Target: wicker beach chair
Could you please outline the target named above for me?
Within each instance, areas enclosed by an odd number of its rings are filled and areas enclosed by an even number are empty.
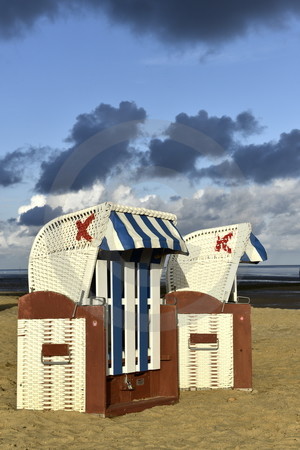
[[[185,239],[189,252],[189,256],[171,255],[168,260],[166,277],[167,287],[166,303],[177,304],[179,336],[179,381],[181,389],[230,388],[251,389],[252,381],[250,304],[238,304],[239,299],[236,289],[236,276],[238,267],[241,260],[247,262],[258,262],[266,259],[266,253],[263,247],[251,231],[251,226],[248,222],[215,228],[201,230],[188,234]],[[233,303],[228,303],[232,292]]]
[[[177,355],[176,308],[169,305],[161,306],[160,293],[160,277],[166,255],[176,253],[187,254],[187,248],[175,225],[177,217],[168,213],[118,205],[109,202],[62,216],[46,224],[37,235],[32,247],[29,260],[29,281],[30,293],[21,298],[19,304],[18,337],[18,374],[17,407],[27,409],[68,409],[95,413],[110,416],[141,410],[154,405],[173,403],[178,400]],[[175,375],[170,383],[169,376],[170,372]]]

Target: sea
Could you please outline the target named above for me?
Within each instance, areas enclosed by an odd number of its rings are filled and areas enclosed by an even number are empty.
[[[244,297],[248,298],[251,305],[257,307],[266,307],[292,309],[300,309],[300,265],[279,265],[249,264],[240,264],[238,269],[237,278],[237,288],[238,296],[241,296],[241,302]]]
[[[268,284],[276,286],[276,284],[287,284],[300,283],[300,265],[274,265],[252,264],[240,264],[238,270],[237,277],[240,284],[246,283],[259,284]]]
[[[253,264],[240,264],[237,274],[237,281],[238,295],[250,298],[250,303],[254,306],[295,308],[300,309],[300,265],[275,265]],[[28,292],[28,273],[27,269],[0,269],[0,293],[21,295]]]
[[[0,292],[11,293],[24,293],[28,292],[28,269],[0,269]]]

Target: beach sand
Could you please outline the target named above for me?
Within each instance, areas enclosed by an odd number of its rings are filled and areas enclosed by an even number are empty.
[[[0,449],[16,448],[21,449],[128,449],[156,448],[218,449],[300,449],[300,362],[299,358],[300,338],[299,328],[300,318],[300,310],[261,308],[252,308],[253,352],[253,392],[226,390],[190,391],[181,392],[180,402],[173,406],[156,407],[148,410],[111,419],[104,419],[99,416],[72,412],[36,411],[16,410],[16,355],[17,297],[2,295],[0,299],[0,319],[1,341],[0,364]]]

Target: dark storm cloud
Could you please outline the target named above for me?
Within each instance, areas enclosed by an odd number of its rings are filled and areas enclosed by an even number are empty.
[[[63,214],[63,211],[61,207],[59,207],[52,209],[49,205],[45,205],[41,207],[35,207],[21,214],[19,220],[19,225],[34,226],[42,226],[49,221]]]
[[[137,122],[143,122],[146,118],[146,111],[142,108],[138,108],[134,102],[124,101],[120,103],[118,109],[108,104],[101,104],[90,113],[81,114],[76,118],[76,122],[73,127],[67,140],[75,145],[79,145],[84,141],[105,129],[121,123],[131,122],[132,123],[127,125],[131,127],[132,137],[136,137],[137,126]]]
[[[197,171],[195,177],[199,179],[204,178],[208,178],[212,180],[217,184],[223,184],[227,186],[234,186],[245,181],[245,174],[242,172],[237,164],[230,160],[225,160],[218,164],[212,165],[208,167],[202,168]]]
[[[242,112],[233,119],[228,116],[209,116],[206,111],[202,110],[196,115],[192,116],[182,113],[177,116],[175,122],[170,125],[166,132],[168,136],[166,140],[155,139],[150,142],[149,149],[144,159],[143,167],[140,168],[140,173],[147,174],[146,165],[149,173],[161,177],[174,177],[178,175],[183,175],[189,177],[192,183],[203,178],[208,178],[219,184],[232,185],[238,185],[248,180],[259,184],[268,182],[274,179],[283,178],[299,178],[300,156],[300,130],[293,130],[289,133],[283,133],[278,141],[273,141],[257,145],[242,145],[240,138],[247,137],[261,132],[263,128],[252,114],[248,111]],[[222,158],[216,163],[211,165],[211,159]],[[209,166],[200,168],[202,164],[210,162]]]
[[[95,154],[91,159],[85,155],[85,148],[78,149],[80,156],[73,162],[74,148],[64,151],[57,157],[53,160],[42,163],[41,170],[41,175],[35,187],[36,191],[40,193],[59,193],[71,191],[77,191],[82,188],[92,186],[95,181],[103,181],[108,177],[113,174],[117,176],[121,169],[120,165],[123,164],[128,168],[130,161],[135,160],[134,155],[129,147],[129,142],[127,141],[115,145],[111,145],[107,148],[100,152]],[[71,177],[72,182],[70,183],[68,178],[64,178],[57,181],[57,176],[62,170],[75,175]],[[101,135],[98,139],[101,140]]]
[[[205,0],[143,0],[11,0],[0,0],[0,35],[4,38],[20,35],[25,30],[29,29],[41,18],[46,17],[52,20],[67,13],[89,11],[103,13],[117,23],[128,25],[135,33],[156,35],[161,40],[177,43],[182,42],[194,42],[217,43],[245,34],[249,29],[259,26],[263,26],[273,28],[282,26],[287,23],[291,15],[300,15],[300,5],[298,0],[255,0],[244,2],[237,0],[231,0],[215,2],[209,2]]]
[[[300,156],[300,129],[290,131],[290,133],[282,133],[277,143],[273,141],[259,145],[240,146],[233,152],[231,160],[227,160],[217,165],[212,165],[209,167],[198,170],[198,176],[210,178],[217,182],[233,183],[234,184],[239,181],[249,180],[259,184],[267,183],[274,179],[283,178],[299,178]]]
[[[151,166],[155,166],[156,174],[160,175],[161,177],[182,174],[193,173],[199,154],[194,149],[170,139],[163,140],[155,139],[150,142],[149,151],[149,159],[148,164]]]
[[[22,35],[25,30],[30,29],[39,18],[46,17],[53,19],[59,14],[59,6],[60,0],[5,0],[0,0],[0,36],[3,38],[10,38],[16,36]]]
[[[1,165],[0,164],[0,186],[6,187],[20,182],[22,179],[22,177],[20,173],[18,174],[14,171],[15,170],[7,169]]]
[[[138,153],[130,147],[130,140],[138,136],[138,126],[146,119],[146,111],[142,108],[138,108],[134,102],[121,102],[118,108],[101,103],[95,110],[90,113],[79,115],[67,141],[74,143],[73,147],[63,152],[56,157],[42,164],[42,170],[40,178],[36,185],[36,191],[43,193],[64,192],[90,186],[97,180],[104,180],[112,174],[118,175],[125,167],[127,171],[131,163],[139,158]]]
[[[110,17],[120,23],[128,23],[134,31],[142,33],[155,33],[163,40],[178,42],[218,42],[236,37],[247,32],[249,28],[261,25],[272,27],[282,26],[287,20],[290,14],[300,14],[300,5],[298,0],[288,0],[284,2],[280,0],[253,0],[249,1],[231,0],[215,2],[209,2],[205,0],[163,0],[145,0],[141,2],[137,0],[128,1],[120,0],[104,0],[100,3],[96,0],[88,3],[93,4],[102,3]]]
[[[185,113],[181,113],[176,116],[176,121],[169,128],[168,133],[171,138],[177,135],[177,129],[183,125],[193,129],[212,139],[214,141],[225,151],[229,151],[234,143],[234,137],[235,133],[240,133],[244,135],[259,134],[262,130],[262,128],[251,112],[245,111],[238,115],[235,120],[228,116],[224,115],[220,117],[214,116],[209,116],[205,110],[200,110],[196,116],[190,116]]]
[[[50,149],[45,147],[37,148],[31,147],[22,151],[18,149],[12,152],[7,153],[4,157],[0,159],[0,186],[6,187],[15,184],[20,183],[24,179],[25,175],[25,169],[33,164],[46,157],[49,153]]]
[[[293,130],[289,133],[282,133],[278,142],[272,142],[261,145],[253,145],[242,147],[235,152],[233,156],[234,160],[246,177],[258,183],[263,183],[275,178],[294,178],[299,177],[300,159],[300,130]]]
[[[253,116],[251,112],[247,111],[245,111],[241,113],[236,117],[236,123],[235,127],[236,131],[240,132],[243,136],[249,136],[253,134],[258,134],[263,131],[264,127],[260,125],[257,119]]]
[[[130,175],[130,169],[135,167],[137,176],[171,177],[180,174],[188,175],[195,180],[200,176],[197,167],[198,162],[204,157],[218,157],[232,153],[236,146],[236,135],[250,135],[261,131],[261,127],[253,115],[247,111],[241,113],[234,119],[228,116],[209,116],[207,112],[202,110],[196,115],[190,116],[181,112],[165,132],[166,139],[151,139],[148,151],[141,153],[129,144],[138,136],[139,126],[146,118],[146,111],[132,102],[121,102],[118,108],[105,104],[101,104],[90,113],[80,114],[71,130],[67,141],[75,145],[50,160],[43,162],[41,175],[36,185],[36,190],[41,193],[58,192],[64,192],[90,186],[97,180],[104,181],[111,175],[118,176],[121,172]],[[62,170],[68,175],[58,177]]]
[[[175,122],[170,125],[166,132],[168,138],[164,140],[159,139],[155,139],[150,142],[148,155],[148,165],[157,167],[157,173],[161,176],[175,176],[179,174],[185,174],[191,176],[191,178],[196,179],[200,176],[205,176],[197,168],[197,164],[202,158],[207,157],[209,158],[222,157],[227,154],[232,154],[237,145],[236,136],[241,135],[246,136],[259,133],[262,128],[253,115],[249,112],[242,112],[234,120],[228,116],[209,116],[206,111],[202,110],[196,115],[190,116],[185,113],[180,113],[176,118]]]
[[[236,185],[248,180],[257,183],[266,183],[276,178],[299,177],[300,155],[300,130],[294,130],[289,133],[283,133],[277,143],[273,141],[257,145],[242,145],[240,138],[258,133],[263,129],[256,118],[248,111],[241,112],[234,118],[227,116],[210,116],[203,109],[193,117],[181,112],[165,132],[166,139],[151,139],[147,151],[138,150],[139,125],[143,123],[147,113],[133,102],[121,102],[118,107],[101,104],[90,113],[80,114],[70,132],[67,141],[73,144],[71,148],[60,152],[45,148],[30,148],[9,153],[0,160],[0,186],[6,187],[21,182],[25,179],[26,168],[38,178],[35,188],[36,192],[45,194],[73,191],[92,186],[96,181],[105,182],[108,178],[121,176],[129,181],[134,177],[138,179],[175,177],[179,175],[189,177],[192,184],[203,178],[210,178],[217,184]]]

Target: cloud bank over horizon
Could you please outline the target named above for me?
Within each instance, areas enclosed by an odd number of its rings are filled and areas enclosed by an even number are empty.
[[[288,133],[282,133],[279,140],[260,144],[244,144],[244,139],[259,134],[263,127],[250,111],[243,111],[234,118],[211,116],[202,109],[194,117],[182,112],[163,131],[159,137],[145,134],[143,129],[146,125],[147,111],[133,102],[124,101],[117,106],[99,104],[92,112],[79,114],[66,139],[71,146],[67,149],[26,149],[8,153],[1,159],[0,183],[4,191],[9,185],[24,182],[22,176],[33,164],[40,169],[36,171],[36,181],[31,203],[20,207],[18,216],[1,224],[0,245],[7,249],[18,241],[22,250],[44,224],[55,217],[105,201],[111,201],[136,206],[169,211],[177,214],[179,227],[183,234],[199,229],[250,220],[256,233],[260,233],[267,248],[271,245],[279,250],[280,246],[293,250],[296,241],[287,239],[283,223],[289,224],[289,232],[291,236],[300,232],[295,212],[300,210],[299,190],[300,130],[293,130]],[[180,182],[171,195],[165,188],[165,181],[172,180]],[[61,177],[65,183],[56,183],[59,172],[72,175]],[[154,179],[157,183],[156,190],[150,185]],[[180,189],[183,183],[187,189],[186,194]],[[15,240],[12,245],[12,227]]]

